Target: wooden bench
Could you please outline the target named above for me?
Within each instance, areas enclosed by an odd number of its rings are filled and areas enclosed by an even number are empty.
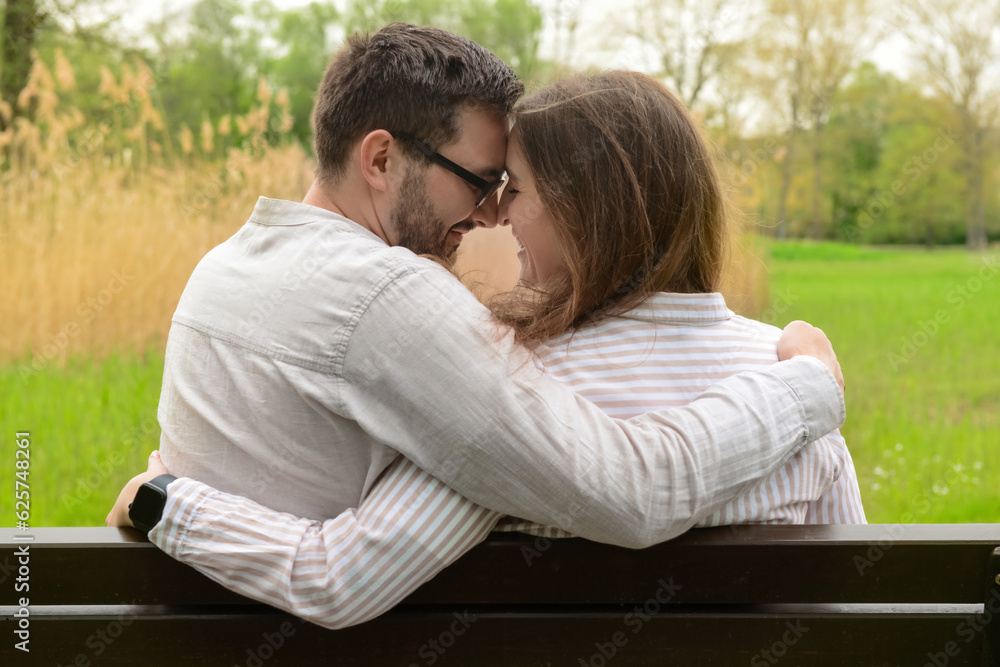
[[[0,529],[0,601],[3,623],[0,665],[125,665],[214,666],[535,665],[694,665],[997,666],[1000,659],[1000,524],[962,525],[758,526],[698,530],[653,548],[635,552],[578,539],[548,540],[518,535],[495,535],[383,617],[345,630],[329,631],[229,592],[193,570],[170,559],[133,531],[103,528]],[[18,597],[29,597],[29,654],[18,650]],[[16,592],[19,550],[28,545],[27,592]]]

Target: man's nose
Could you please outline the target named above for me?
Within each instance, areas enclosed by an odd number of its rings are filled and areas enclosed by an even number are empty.
[[[487,198],[482,204],[474,210],[471,218],[477,227],[492,228],[497,226],[498,222],[498,203],[499,195],[495,194]]]

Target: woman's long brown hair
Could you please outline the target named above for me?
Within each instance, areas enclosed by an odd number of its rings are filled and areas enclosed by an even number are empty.
[[[543,88],[522,101],[516,110],[511,140],[520,143],[543,205],[553,221],[568,272],[541,290],[523,285],[489,302],[498,320],[511,325],[520,341],[533,345],[582,324],[586,319],[625,312],[658,291],[693,293],[717,291],[729,241],[727,207],[709,150],[685,107],[661,83],[643,73],[614,71],[593,75],[579,75]]]

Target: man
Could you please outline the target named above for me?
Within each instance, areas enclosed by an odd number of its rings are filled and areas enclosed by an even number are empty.
[[[540,374],[508,336],[499,335],[485,308],[440,264],[418,254],[448,259],[471,228],[496,225],[496,192],[503,169],[507,114],[523,89],[508,67],[480,46],[444,31],[394,24],[369,37],[353,36],[332,61],[319,92],[315,114],[317,178],[302,204],[261,199],[246,227],[203,259],[185,290],[171,328],[160,408],[163,460],[171,472],[303,517],[326,518],[355,506],[398,453],[479,505],[598,540],[637,548],[676,536],[771,472],[801,446],[841,425],[844,409],[837,361],[823,334],[809,327],[801,337],[783,341],[784,361],[764,371],[728,378],[687,407],[653,412],[626,422],[610,419],[594,405]],[[136,497],[136,488],[150,476],[141,474],[124,489],[108,523],[128,525],[127,507],[133,498],[144,529],[168,524],[150,537],[170,554],[179,534],[198,529],[197,512],[184,513],[163,479]]]

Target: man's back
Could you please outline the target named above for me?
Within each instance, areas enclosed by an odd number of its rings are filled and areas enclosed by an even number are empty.
[[[339,394],[340,365],[360,310],[382,281],[416,263],[426,264],[406,249],[390,247],[360,226],[324,209],[262,198],[249,222],[230,239],[210,252],[196,268],[177,307],[169,336],[159,412],[162,460],[176,474],[202,480],[220,489],[248,497],[280,510],[314,518],[332,517],[354,504],[397,453],[364,432],[354,420],[345,417]]]

